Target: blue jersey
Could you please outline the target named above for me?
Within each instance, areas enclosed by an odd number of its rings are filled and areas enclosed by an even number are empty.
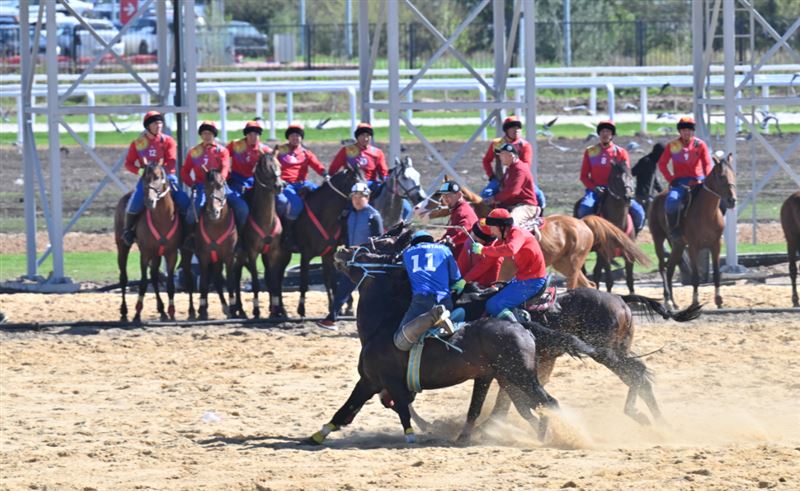
[[[461,279],[461,275],[455,260],[449,248],[442,244],[424,242],[408,248],[403,254],[403,261],[411,283],[413,295],[436,295],[437,302],[450,294],[450,285]]]

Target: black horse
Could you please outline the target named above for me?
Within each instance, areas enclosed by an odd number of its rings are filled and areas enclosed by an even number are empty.
[[[473,379],[475,383],[466,423],[458,441],[468,440],[493,379],[507,392],[521,416],[536,428],[536,418],[530,410],[540,407],[558,409],[558,402],[544,390],[538,380],[536,353],[537,343],[578,356],[585,354],[593,357],[614,356],[613,353],[599,354],[596,349],[572,336],[547,329],[535,323],[528,323],[527,329],[519,324],[493,318],[488,318],[466,325],[447,341],[459,350],[455,350],[436,340],[426,339],[421,361],[420,384],[422,389],[444,388]],[[409,354],[397,349],[393,342],[393,335],[410,302],[410,288],[405,270],[393,263],[407,241],[408,233],[399,238],[374,241],[369,250],[365,247],[342,250],[336,254],[337,265],[357,282],[364,273],[363,267],[381,269],[381,274],[365,275],[359,289],[360,298],[357,314],[358,333],[362,344],[358,367],[360,378],[347,401],[321,430],[311,437],[311,443],[321,444],[329,433],[349,424],[366,402],[379,392],[385,391],[392,407],[398,414],[408,442],[415,441],[409,408],[415,394],[405,385]],[[539,419],[538,436],[543,440],[547,427],[547,419],[544,415]],[[393,250],[388,254],[374,254],[386,243],[392,244]]]
[[[360,168],[349,166],[325,181],[319,188],[309,193],[304,197],[305,205],[303,212],[293,224],[293,234],[297,243],[296,248],[292,248],[286,243],[279,240],[274,240],[269,252],[269,269],[267,277],[270,296],[270,318],[282,318],[287,316],[282,297],[282,281],[293,252],[301,253],[300,296],[297,312],[301,317],[305,317],[305,296],[308,289],[308,275],[309,263],[314,257],[321,256],[323,269],[324,282],[328,297],[329,313],[332,309],[334,274],[333,255],[337,246],[342,243],[340,218],[343,210],[349,202],[349,194],[353,185],[363,179]]]

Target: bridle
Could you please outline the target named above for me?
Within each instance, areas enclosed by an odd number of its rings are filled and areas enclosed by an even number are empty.
[[[410,201],[412,193],[417,192],[421,189],[421,185],[417,184],[407,189],[402,183],[397,171],[396,173],[397,166],[395,167],[390,174],[393,181],[392,193]],[[398,194],[398,189],[403,192]]]

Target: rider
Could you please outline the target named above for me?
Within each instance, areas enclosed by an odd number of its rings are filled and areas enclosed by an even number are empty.
[[[687,190],[703,182],[713,169],[706,143],[694,136],[695,128],[695,123],[692,117],[683,117],[678,121],[677,126],[680,136],[668,144],[658,161],[659,169],[669,183],[669,190],[665,203],[665,210],[670,231],[670,239],[674,241],[680,239],[681,235],[679,220],[680,207]],[[672,161],[673,172],[671,173],[667,167],[670,160]]]
[[[189,200],[188,196],[180,189],[176,174],[177,146],[175,140],[170,136],[163,133],[164,117],[159,111],[150,111],[145,114],[143,121],[144,132],[130,144],[125,163],[126,169],[140,177],[134,190],[127,203],[125,222],[122,239],[130,247],[135,240],[135,228],[138,216],[144,207],[144,192],[141,178],[147,165],[154,162],[162,162],[170,187],[173,199],[178,207],[181,215],[185,215]]]
[[[500,191],[500,187],[502,176],[497,176],[495,171],[500,170],[499,163],[499,155],[500,149],[504,144],[509,143],[515,146],[519,159],[530,166],[532,164],[533,152],[531,144],[521,137],[522,129],[522,123],[517,116],[513,115],[505,119],[502,126],[504,134],[502,137],[493,139],[486,153],[483,158],[483,167],[489,180],[488,184],[480,193],[481,198],[486,199],[496,195]],[[537,202],[541,208],[545,208],[545,198],[543,194],[536,184],[534,185]]]
[[[343,212],[342,219],[345,223],[345,246],[351,247],[366,243],[370,237],[380,236],[383,232],[383,223],[381,215],[376,209],[369,205],[370,190],[364,182],[358,182],[352,186],[350,194],[350,207]],[[334,300],[333,309],[324,320],[317,322],[318,326],[327,329],[335,330],[336,317],[341,307],[345,304],[356,285],[349,277],[341,271],[337,271],[334,292]]]
[[[227,182],[230,189],[241,198],[247,190],[252,188],[254,180],[254,170],[262,154],[272,153],[272,149],[266,144],[259,141],[263,131],[261,124],[257,121],[248,121],[243,130],[244,138],[230,142],[226,147],[231,157],[231,171]]]
[[[347,164],[360,167],[364,178],[374,194],[389,173],[384,154],[380,149],[370,144],[374,134],[372,126],[368,123],[363,122],[358,124],[354,134],[356,142],[341,148],[335,156],[329,167],[329,174],[334,174]]]
[[[449,228],[445,234],[446,237],[450,237],[454,244],[453,251],[454,257],[458,258],[464,244],[467,240],[469,231],[478,219],[472,207],[463,197],[460,185],[454,181],[445,181],[442,185],[439,190],[442,195],[443,203],[448,206],[450,213],[448,224]]]
[[[499,256],[495,257],[482,256],[478,254],[473,253],[471,247],[463,247],[460,254],[457,258],[457,264],[467,284],[475,283],[481,288],[486,288],[490,287],[498,280],[504,257]],[[471,229],[472,242],[477,242],[484,246],[493,245],[496,239],[491,230],[486,224],[486,219],[481,219],[474,223]]]
[[[304,128],[301,123],[294,122],[289,125],[285,131],[286,142],[275,147],[275,154],[281,167],[281,178],[286,184],[281,193],[276,196],[276,203],[277,211],[283,221],[283,239],[289,243],[293,242],[293,228],[292,224],[299,216],[304,208],[301,190],[312,191],[318,187],[314,182],[307,179],[309,166],[322,177],[327,178],[328,174],[324,166],[313,152],[303,145],[304,134]]]
[[[507,143],[499,147],[499,160],[506,169],[502,177],[502,189],[497,195],[486,200],[487,204],[509,210],[517,224],[539,216],[540,211],[534,189],[534,180],[529,165],[518,158],[517,149],[514,145]],[[538,229],[534,226],[534,233],[538,238],[539,234]]]
[[[514,218],[507,210],[500,208],[491,211],[486,219],[486,224],[490,227],[492,234],[500,238],[491,245],[485,246],[478,242],[472,244],[472,253],[489,257],[512,257],[517,267],[517,272],[512,280],[508,283],[495,295],[488,300],[486,306],[489,315],[499,318],[503,318],[516,322],[517,320],[511,310],[540,293],[545,285],[546,281],[546,268],[543,253],[536,238],[529,232],[514,225]]]
[[[187,236],[192,232],[198,218],[198,210],[204,206],[206,198],[204,188],[207,172],[215,169],[219,170],[223,179],[227,180],[230,170],[230,155],[226,147],[216,141],[218,130],[216,124],[212,121],[204,121],[199,125],[198,133],[201,138],[201,142],[189,150],[181,170],[181,177],[184,183],[192,187],[193,197],[193,206],[190,207],[191,213],[187,213],[187,222],[191,225]],[[246,222],[249,212],[247,204],[240,196],[234,193],[226,184],[226,199],[233,210],[238,234],[240,238],[242,229]],[[237,240],[237,249],[239,244]]]
[[[600,140],[598,144],[587,147],[584,153],[580,176],[580,180],[586,188],[584,197],[580,201],[577,213],[578,218],[597,213],[600,199],[607,191],[609,176],[614,163],[623,162],[630,169],[630,160],[627,150],[613,143],[613,138],[616,134],[616,128],[613,122],[609,120],[603,120],[597,126],[596,130]],[[637,233],[643,228],[645,216],[644,209],[637,201],[631,198],[629,212],[633,221],[634,228]]]

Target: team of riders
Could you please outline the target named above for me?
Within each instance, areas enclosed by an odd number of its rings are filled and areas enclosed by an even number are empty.
[[[487,315],[516,320],[513,310],[543,293],[546,281],[546,267],[537,227],[532,232],[519,226],[540,215],[546,201],[531,172],[532,146],[521,137],[522,123],[515,115],[503,120],[503,136],[492,140],[482,161],[489,182],[480,195],[494,209],[480,221],[458,183],[448,180],[439,188],[443,203],[450,211],[447,231],[439,242],[427,231],[416,231],[402,258],[412,288],[412,301],[400,327],[440,305],[452,310],[451,293],[461,293],[467,283],[484,289],[497,282],[504,259],[511,258],[518,269],[513,279],[487,301]],[[294,122],[283,133],[287,141],[272,148],[259,140],[264,130],[258,121],[246,122],[242,138],[225,146],[217,141],[218,129],[214,121],[201,121],[198,130],[201,141],[187,152],[181,171],[181,181],[191,188],[191,196],[182,190],[176,175],[177,147],[175,140],[163,132],[164,116],[152,110],[143,117],[144,133],[131,143],[124,167],[141,177],[148,164],[157,162],[163,165],[187,238],[185,246],[191,250],[194,227],[205,201],[204,183],[209,172],[216,169],[227,182],[226,198],[233,211],[239,237],[250,213],[245,195],[254,183],[254,169],[262,154],[272,154],[280,166],[284,188],[276,198],[276,210],[283,222],[283,240],[292,245],[291,224],[303,211],[302,195],[318,186],[308,178],[309,167],[324,179],[347,166],[360,168],[365,182],[355,183],[350,192],[350,204],[344,218],[348,223],[345,246],[356,246],[385,231],[381,216],[369,203],[369,198],[379,189],[389,172],[383,152],[371,143],[375,133],[369,123],[360,123],[354,132],[355,142],[341,147],[328,168],[304,144],[304,127]],[[694,136],[695,122],[686,116],[676,124],[680,136],[662,148],[659,144],[650,157],[670,185],[664,207],[673,240],[680,237],[679,222],[680,207],[688,190],[703,182],[713,168],[706,143]],[[597,213],[608,187],[612,166],[619,163],[631,168],[629,153],[613,141],[617,127],[608,119],[597,124],[598,143],[585,148],[579,179],[587,189],[577,208],[578,218]],[[144,188],[140,178],[128,202],[122,240],[130,246],[134,241],[137,219],[144,207]],[[345,274],[339,273],[334,291],[334,312],[318,324],[325,328],[334,329],[336,316],[356,286]],[[637,187],[637,199],[630,200],[630,217],[637,232],[644,226],[645,213]],[[633,168],[654,183],[654,164],[650,170]]]

